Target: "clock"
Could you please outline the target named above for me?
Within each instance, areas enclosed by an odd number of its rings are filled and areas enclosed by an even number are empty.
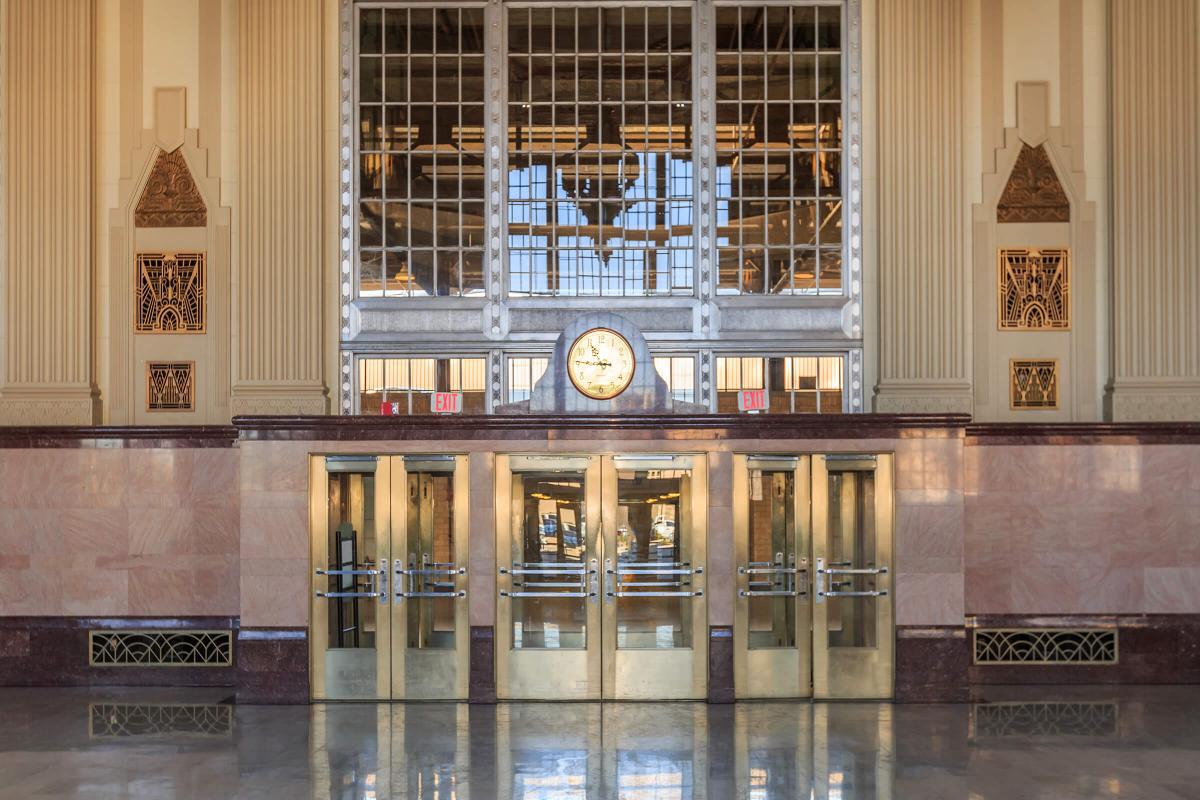
[[[605,400],[616,397],[628,387],[632,380],[636,363],[632,347],[624,337],[610,329],[601,327],[591,329],[581,334],[571,345],[567,354],[567,373],[576,389],[586,396],[594,399]]]

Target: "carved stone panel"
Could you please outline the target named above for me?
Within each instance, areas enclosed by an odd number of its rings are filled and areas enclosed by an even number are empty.
[[[1025,144],[1019,154],[997,207],[997,222],[1004,223],[1070,222],[1070,203],[1044,146],[1031,147]]]
[[[206,326],[206,261],[204,253],[138,253],[137,258],[137,274],[135,288],[135,304],[137,311],[134,327],[137,333],[204,333]]]
[[[1012,409],[1058,409],[1058,360],[1017,360],[1010,360],[1010,405]]]
[[[1070,328],[1070,301],[1069,250],[1061,248],[1002,248],[999,252],[998,267],[999,295],[999,329],[1004,330],[1065,330]]]
[[[146,364],[147,411],[191,411],[195,409],[194,395],[195,383],[195,361],[152,362]]]
[[[207,223],[207,210],[180,148],[170,152],[159,152],[134,214],[134,219],[136,227],[205,227]]]

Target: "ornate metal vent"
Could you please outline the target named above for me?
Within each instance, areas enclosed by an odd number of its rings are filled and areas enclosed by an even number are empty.
[[[89,738],[118,738],[164,734],[206,736],[228,736],[233,730],[233,709],[232,705],[212,704],[132,704],[98,703],[89,705]]]
[[[207,223],[206,207],[180,149],[169,152],[159,152],[135,211],[134,220],[136,227],[205,227]]]
[[[1118,663],[1118,638],[1116,629],[975,629],[974,634],[974,663],[980,665],[1045,665],[1066,664],[1109,665]]]
[[[1012,409],[1058,409],[1058,362],[1054,360],[1011,360],[1010,365],[1010,404]]]
[[[147,362],[146,382],[147,386],[147,411],[189,411],[194,409],[194,362]]]
[[[135,331],[141,333],[204,333],[206,326],[206,266],[205,253],[138,253],[137,258],[137,284],[135,301],[138,310]]]
[[[1023,145],[998,204],[997,221],[1001,223],[1011,223],[1070,222],[1070,204],[1044,146],[1031,147]]]
[[[1042,736],[1115,736],[1118,732],[1118,705],[1110,702],[1030,702],[977,704],[971,705],[971,737]]]
[[[233,641],[232,630],[134,630],[130,631],[92,630],[89,634],[90,664],[94,666],[183,667],[221,667],[231,665]]]
[[[1001,330],[1061,330],[1070,328],[1069,309],[1069,252],[1065,249],[1012,248],[999,250],[999,326]]]

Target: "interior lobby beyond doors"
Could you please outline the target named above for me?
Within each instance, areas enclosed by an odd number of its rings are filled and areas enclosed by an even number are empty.
[[[500,699],[704,699],[707,689],[707,615],[705,591],[707,480],[704,457],[679,455],[541,457],[512,455],[497,458],[497,557],[499,562],[497,626],[497,691]]]

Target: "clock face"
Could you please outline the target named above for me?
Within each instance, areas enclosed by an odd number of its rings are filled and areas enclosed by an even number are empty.
[[[571,381],[581,393],[591,398],[604,400],[614,398],[627,388],[632,379],[635,367],[635,357],[629,342],[621,335],[607,328],[595,328],[583,333],[572,343],[567,355],[567,370]]]

